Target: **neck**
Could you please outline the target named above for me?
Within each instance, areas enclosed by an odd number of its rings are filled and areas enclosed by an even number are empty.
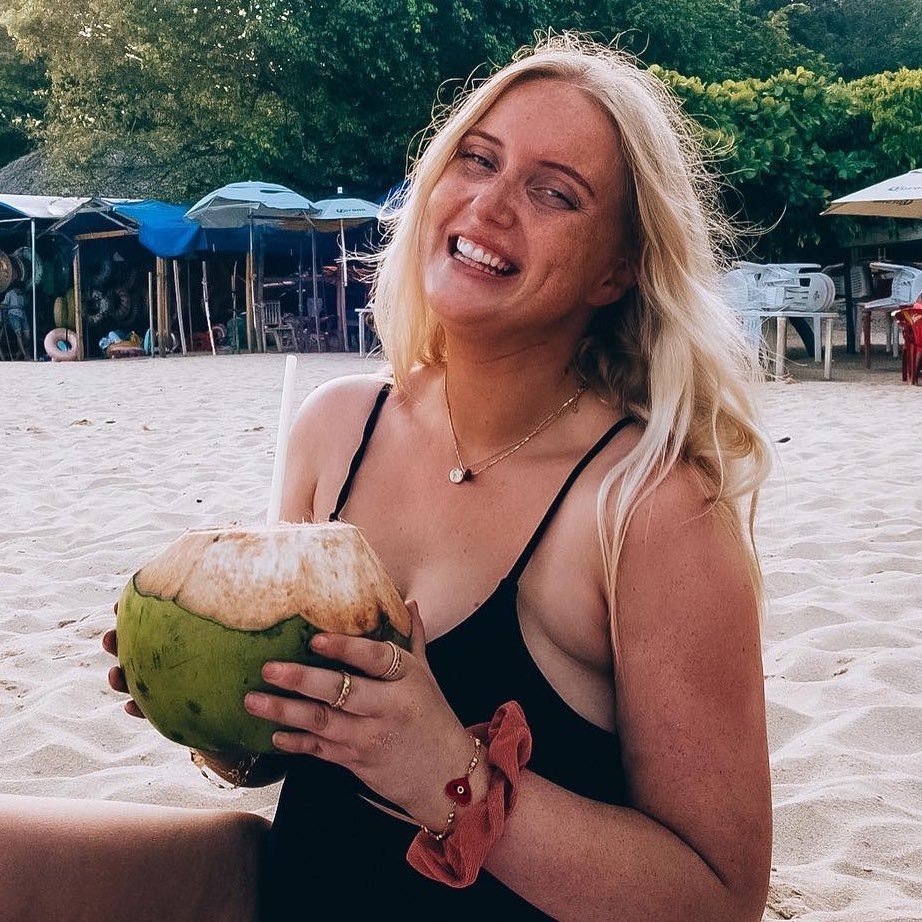
[[[446,368],[446,387],[455,432],[464,461],[470,464],[523,437],[576,393],[582,381],[570,367],[570,355],[538,346],[517,352],[489,356],[469,354],[462,348],[450,348]]]

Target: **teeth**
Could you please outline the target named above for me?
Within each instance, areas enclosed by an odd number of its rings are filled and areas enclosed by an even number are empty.
[[[471,260],[498,271],[505,271],[510,268],[510,264],[497,255],[484,250],[481,246],[475,244],[471,241],[459,236],[457,240],[456,248],[461,255]]]

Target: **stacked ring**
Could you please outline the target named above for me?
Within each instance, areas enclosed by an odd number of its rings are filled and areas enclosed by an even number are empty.
[[[392,651],[392,661],[386,672],[379,676],[379,679],[386,681],[392,681],[398,679],[401,663],[402,653],[400,648],[391,641],[386,641]]]
[[[349,672],[341,671],[342,681],[338,698],[330,705],[332,709],[337,710],[342,709],[351,691],[352,678]]]

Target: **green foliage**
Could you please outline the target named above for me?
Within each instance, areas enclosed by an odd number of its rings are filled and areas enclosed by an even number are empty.
[[[870,138],[876,148],[880,167],[890,174],[922,166],[922,71],[903,68],[898,71],[872,75],[853,82],[850,88],[856,104],[869,122]]]
[[[800,68],[762,79],[710,83],[653,68],[683,101],[685,111],[701,124],[706,143],[714,151],[713,168],[723,177],[729,211],[736,213],[741,222],[772,232],[764,239],[756,240],[756,248],[778,254],[828,241],[846,225],[820,218],[820,211],[832,199],[922,163],[922,70],[882,74],[851,83],[831,79]]]
[[[773,14],[755,15],[737,0],[638,0],[624,5],[624,26],[637,31],[630,38],[631,43],[645,60],[658,63],[673,70],[707,80],[737,79],[749,76],[767,76],[782,69],[804,65],[820,71],[825,68],[821,58],[808,48],[793,41],[789,35],[787,18]]]
[[[39,61],[27,61],[17,50],[7,31],[0,25],[0,167],[25,153],[33,146],[33,136],[41,124],[45,105],[45,88],[44,68]]]
[[[790,30],[794,38],[814,49],[837,67],[846,79],[904,67],[917,68],[922,66],[922,0],[809,0],[804,9],[791,18]]]

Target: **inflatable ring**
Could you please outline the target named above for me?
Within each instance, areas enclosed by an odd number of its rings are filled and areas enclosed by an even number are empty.
[[[152,340],[151,331],[149,328],[145,334],[142,347],[143,351],[146,355],[152,355],[152,348],[151,350]],[[170,344],[165,351],[169,353],[175,352],[179,346],[179,342],[175,333],[169,332]],[[155,339],[156,346],[159,348],[160,338],[158,333]]]
[[[22,264],[24,274],[22,280],[23,284],[27,286],[32,284],[33,267],[32,252],[30,247],[23,246],[13,252],[12,256],[18,258]],[[42,260],[40,256],[36,254],[34,269],[34,274],[36,287],[41,285],[44,272],[44,268]]]
[[[88,321],[92,324],[98,324],[108,316],[112,309],[111,301],[109,296],[98,290],[93,290],[90,295],[90,302],[94,304],[94,309],[88,309],[87,314]]]
[[[4,252],[0,251],[0,294],[4,293],[8,287],[12,284],[13,278],[13,268],[12,263],[8,255]]]
[[[70,361],[76,359],[78,341],[75,331],[59,327],[51,330],[44,339],[44,347],[47,354],[52,361]]]

